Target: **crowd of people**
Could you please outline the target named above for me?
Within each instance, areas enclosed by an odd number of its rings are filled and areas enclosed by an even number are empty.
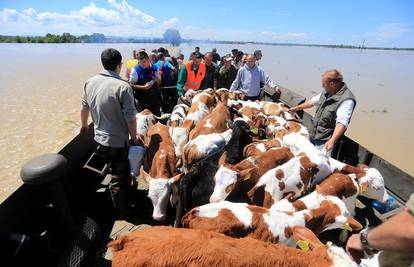
[[[246,94],[248,100],[258,100],[260,97],[260,89],[265,85],[275,89],[276,93],[280,93],[277,86],[258,64],[262,57],[261,50],[256,50],[250,54],[234,49],[227,55],[220,57],[215,48],[208,52],[202,54],[199,47],[195,47],[194,51],[188,56],[188,61],[184,61],[184,55],[180,53],[174,57],[170,55],[167,49],[161,47],[148,53],[145,49],[137,50],[133,50],[133,59],[128,60],[126,67],[126,76],[134,91],[138,111],[145,109],[149,109],[152,113],[159,115],[161,111],[165,113],[170,113],[173,107],[187,91],[203,90],[209,88],[215,89],[226,88],[232,91],[240,90]],[[157,89],[162,87],[162,91]]]
[[[190,61],[184,61],[184,55],[170,56],[167,49],[161,48],[148,53],[144,50],[134,51],[132,61],[127,62],[127,81],[121,78],[122,57],[118,50],[110,48],[102,51],[101,58],[104,71],[85,82],[81,113],[81,132],[88,130],[88,118],[91,113],[95,131],[95,140],[99,145],[98,149],[112,164],[117,174],[109,186],[119,218],[124,217],[127,209],[125,200],[127,185],[130,181],[128,158],[128,146],[138,144],[136,133],[136,113],[147,108],[158,117],[163,112],[169,112],[189,92],[211,88],[226,88],[232,91],[242,91],[246,96],[246,100],[259,100],[262,86],[266,85],[274,89],[275,93],[280,94],[280,89],[258,64],[262,57],[261,51],[257,50],[250,54],[234,49],[228,55],[220,57],[216,50],[202,54],[198,46],[190,55]],[[311,143],[330,152],[348,127],[356,102],[355,97],[344,82],[342,74],[336,69],[323,72],[322,79],[323,92],[290,109],[291,113],[314,106],[316,110],[309,129]],[[412,253],[414,234],[413,199],[412,195],[407,210],[375,229],[363,232],[350,238],[347,245],[347,251],[353,258],[358,260],[365,253],[376,250],[388,250],[392,252]]]

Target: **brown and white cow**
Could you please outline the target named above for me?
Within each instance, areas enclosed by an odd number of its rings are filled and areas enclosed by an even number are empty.
[[[210,198],[210,202],[217,202],[225,200],[233,191],[239,195],[243,196],[252,188],[254,187],[261,176],[271,169],[275,167],[283,164],[294,157],[288,148],[273,148],[263,153],[256,158],[250,157],[234,165],[226,163],[226,153],[224,153],[219,162],[219,168],[214,177],[215,185],[213,193]]]
[[[159,267],[170,266],[263,266],[284,267],[288,266],[303,267],[317,266],[322,267],[356,267],[357,263],[353,262],[342,248],[334,246],[329,242],[325,245],[308,229],[304,227],[294,227],[291,232],[296,240],[309,245],[301,250],[283,245],[272,244],[248,237],[242,238],[232,238],[219,233],[203,230],[155,226],[139,231],[135,231],[127,235],[119,237],[108,245],[113,251],[112,266],[155,266]]]
[[[136,115],[137,129],[137,137],[139,141],[143,144],[147,133],[149,128],[155,124],[156,124],[158,120],[161,120],[166,119],[170,117],[170,114],[163,114],[162,116],[158,117],[153,114],[150,110],[146,109],[145,109]]]
[[[306,154],[302,153],[297,156],[292,158],[287,162],[282,165],[272,169],[267,172],[262,176],[254,187],[248,193],[250,200],[254,203],[268,208],[276,202],[286,197],[291,198],[298,198],[314,184],[320,182],[324,179],[331,173],[326,156],[317,154]]]
[[[148,196],[151,200],[154,208],[153,213],[153,218],[156,220],[163,220],[166,216],[166,210],[168,203],[172,184],[178,182],[181,177],[181,174],[177,174],[175,163],[175,157],[174,146],[171,138],[169,134],[169,127],[159,123],[158,123],[149,128],[146,138],[145,145],[147,149],[147,153],[144,159],[144,169],[142,173],[144,178],[146,179],[149,184],[149,191]]]
[[[335,197],[330,196],[321,202],[318,208],[290,213],[283,212],[243,203],[235,203],[226,201],[215,203],[211,203],[194,208],[182,218],[182,223],[184,227],[194,229],[200,229],[219,232],[234,237],[244,237],[246,236],[273,243],[281,243],[295,247],[295,241],[292,235],[292,228],[299,226],[305,226],[312,230],[316,235],[326,230],[333,229],[345,229],[360,230],[363,226],[351,216],[342,201]]]
[[[319,206],[321,201],[325,199],[325,196],[335,196],[342,200],[351,214],[354,215],[355,211],[356,200],[359,193],[359,186],[356,179],[355,180],[354,175],[348,175],[340,173],[334,173],[327,178],[318,185],[316,185],[316,189],[314,191],[307,195],[298,199],[292,203],[285,199],[282,200],[274,204],[271,208],[282,211],[297,211],[305,209],[310,209],[315,208]]]
[[[193,98],[193,101],[185,119],[182,126],[190,131],[198,122],[210,113],[210,109],[213,107],[214,103],[214,98],[210,95],[206,93],[201,93],[195,96],[198,96],[195,101]]]
[[[284,104],[283,103],[279,103],[264,101],[260,101],[262,102],[259,102],[261,107],[263,110],[265,114],[269,116],[274,115],[278,116],[281,112],[286,111],[288,111],[288,107]]]
[[[260,156],[263,153],[267,151],[272,148],[277,148],[281,147],[282,141],[279,139],[262,139],[264,140],[259,140],[254,142],[250,144],[245,147],[243,152],[245,158],[252,157],[250,156],[256,157]]]
[[[228,129],[228,122],[230,119],[230,113],[227,107],[224,103],[219,103],[211,112],[211,113],[206,116],[198,122],[196,126],[192,129],[189,136],[189,140],[193,139],[200,135],[204,135],[214,133],[222,133]]]
[[[183,164],[183,168],[184,172],[187,172],[190,166],[194,163],[224,148],[224,147],[229,141],[232,135],[232,129],[229,129],[224,132],[220,133],[214,133],[206,135],[201,135],[192,140],[189,141],[184,147],[182,158]]]
[[[167,125],[171,127],[181,127],[185,118],[187,115],[189,108],[190,107],[184,104],[179,104],[174,107],[174,108],[168,121],[167,120]]]

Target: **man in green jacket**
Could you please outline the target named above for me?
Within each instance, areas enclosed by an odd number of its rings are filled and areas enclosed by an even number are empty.
[[[338,70],[333,69],[325,72],[322,76],[322,86],[325,90],[325,91],[307,100],[303,103],[290,109],[290,111],[297,111],[314,106],[316,111],[309,129],[310,139],[313,144],[320,149],[326,149],[329,155],[332,151],[337,141],[344,133],[349,125],[352,114],[356,104],[356,100],[352,92],[348,89],[347,85],[343,82],[343,76]]]
[[[193,72],[196,77],[201,75],[203,79],[205,75],[205,66],[200,66],[203,64],[202,61],[203,56],[202,54],[198,52],[194,52],[192,55],[191,67],[190,67],[192,72]],[[178,95],[180,96],[184,96],[186,92],[189,88],[185,88],[188,85],[187,81],[188,77],[188,73],[186,65],[190,63],[188,61],[181,69],[179,73],[177,85]],[[190,89],[194,90],[198,90],[199,89],[201,85],[201,81],[200,80],[200,84],[192,86],[195,88],[190,88]]]

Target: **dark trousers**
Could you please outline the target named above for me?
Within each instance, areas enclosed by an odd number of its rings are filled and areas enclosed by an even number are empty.
[[[135,90],[134,93],[135,98],[137,101],[137,110],[140,112],[146,109],[150,110],[154,115],[159,116],[161,115],[160,108],[161,110],[161,97],[158,89],[152,89],[148,91],[140,90]]]
[[[112,193],[116,193],[121,189],[127,191],[131,188],[131,183],[130,170],[128,158],[128,147],[119,148],[115,148],[101,145],[99,145],[97,149],[99,153],[103,155],[108,162],[110,162],[115,174],[110,182],[109,187]]]
[[[176,88],[169,88],[167,89],[163,89],[161,90],[162,104],[162,109],[163,113],[171,113],[174,107],[177,102],[178,97]]]

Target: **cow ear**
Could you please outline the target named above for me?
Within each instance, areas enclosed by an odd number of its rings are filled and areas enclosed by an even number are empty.
[[[346,229],[348,228],[346,226],[345,229],[355,231],[358,231],[362,229],[363,227],[357,220],[352,217],[347,217],[347,220],[346,225],[349,226],[350,229]]]
[[[317,237],[312,231],[305,227],[301,226],[297,226],[293,227],[293,237],[296,241],[296,244],[303,250],[307,250],[311,249],[312,250],[319,247],[323,247],[324,245]]]
[[[226,120],[227,126],[227,128],[232,129],[233,129],[234,125],[234,122],[228,119]]]
[[[363,182],[359,184],[360,193],[363,193],[367,190],[368,186],[368,182],[366,181],[367,182]]]
[[[168,180],[172,182],[170,183],[175,183],[179,182],[184,174],[185,173],[181,173],[177,175],[169,179],[171,180]]]
[[[239,174],[240,179],[245,180],[249,180],[254,174],[256,167],[253,167],[243,170],[240,171]]]

